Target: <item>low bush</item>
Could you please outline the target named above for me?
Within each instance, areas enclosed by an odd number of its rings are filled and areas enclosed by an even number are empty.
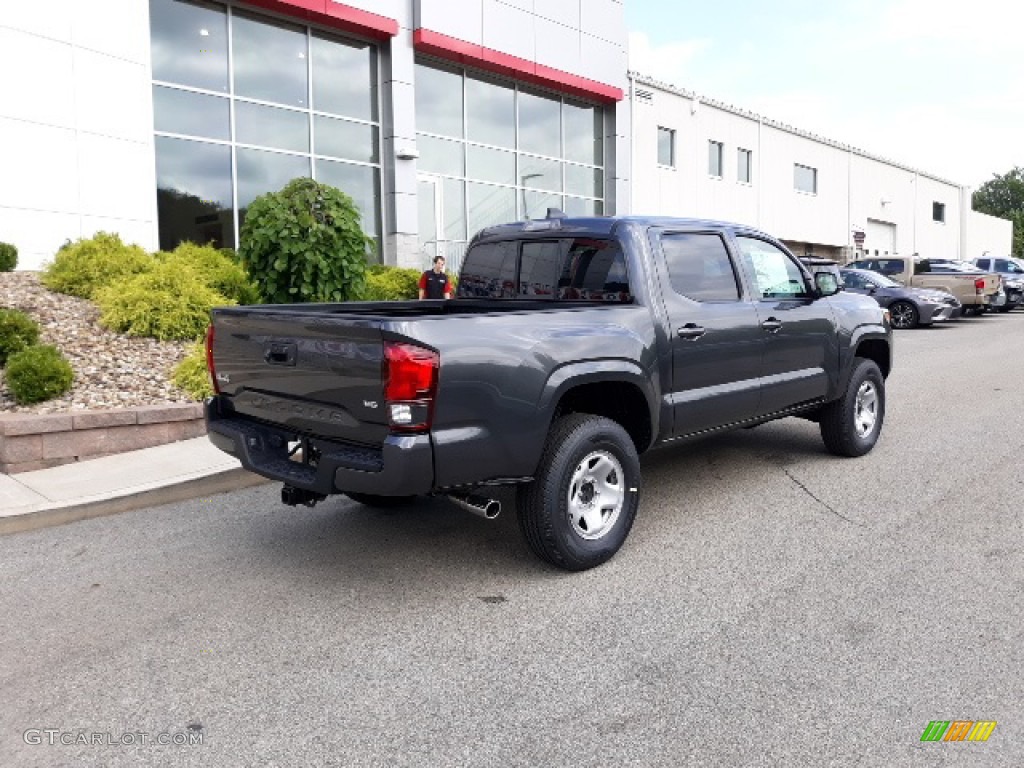
[[[241,229],[239,255],[243,264],[259,287],[263,300],[273,303],[347,301],[362,296],[368,254],[373,242],[361,229],[359,212],[351,198],[339,189],[308,178],[296,178],[278,192],[261,195],[248,206],[244,223]]]
[[[101,312],[100,321],[105,327],[134,336],[145,336],[163,340],[193,340],[202,337],[208,325],[210,310],[214,307],[236,303],[205,284],[200,276],[191,268],[180,264],[159,261],[150,271],[126,278],[98,291],[96,300]]]
[[[118,235],[101,232],[92,237],[66,244],[59,249],[52,262],[45,267],[41,276],[41,282],[48,288],[54,291],[90,299],[94,298],[98,290],[122,278],[145,272],[153,267],[155,260],[141,247],[124,243]]]
[[[0,309],[0,367],[4,366],[10,356],[37,343],[39,335],[39,325],[25,313],[15,309]]]
[[[16,247],[12,244],[0,242],[0,272],[6,272],[14,270],[17,265],[18,252]]]
[[[418,298],[418,285],[421,272],[414,269],[375,265],[370,268],[366,277],[366,285],[362,296],[362,300],[379,301],[409,300]]]
[[[201,400],[214,394],[207,367],[205,347],[204,343],[201,342],[193,346],[189,354],[174,370],[172,376],[172,383],[187,393],[196,400]]]
[[[70,389],[73,383],[74,375],[70,364],[54,346],[31,346],[11,356],[7,364],[5,376],[6,384],[17,404],[26,405],[46,401],[62,395]]]
[[[260,301],[259,291],[230,249],[220,249],[210,246],[202,246],[189,242],[183,242],[171,252],[158,253],[158,259],[166,263],[189,267],[195,271],[207,285],[222,295],[238,304],[254,304]]]

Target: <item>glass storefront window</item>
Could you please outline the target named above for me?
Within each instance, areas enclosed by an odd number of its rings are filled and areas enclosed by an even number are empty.
[[[566,159],[576,162],[603,166],[602,112],[600,108],[582,105],[567,101],[564,106],[563,114],[564,120],[565,152]]]
[[[440,139],[428,136],[419,136],[418,141],[420,156],[417,169],[424,172],[454,176],[465,176],[465,164],[463,155],[465,146],[462,142]]]
[[[232,21],[234,92],[236,96],[262,100],[292,106],[308,106],[308,40],[303,29],[289,25],[259,20],[235,12]]]
[[[562,166],[560,162],[532,156],[519,155],[519,179],[521,186],[527,188],[552,191],[562,191]]]
[[[377,118],[376,55],[373,46],[363,43],[347,42],[331,39],[314,34],[310,42],[313,73],[313,108],[318,111],[375,122]],[[372,84],[368,90],[367,83]]]
[[[462,241],[467,239],[466,222],[466,209],[465,182],[460,179],[444,178],[443,183],[444,211],[444,237],[449,240]]]
[[[211,242],[218,247],[235,247],[231,170],[231,146],[157,136],[155,141],[156,155],[157,196],[160,246],[161,250],[172,250],[184,239],[199,243]]]
[[[512,185],[516,185],[516,157],[513,152],[493,149],[469,144],[467,148],[467,173],[470,178]]]
[[[415,83],[416,117],[419,130],[429,133],[452,137],[463,137],[463,81],[461,75],[442,68],[420,66],[416,68]]]
[[[523,205],[522,218],[527,219],[540,219],[546,216],[548,208],[564,209],[563,197],[560,195],[526,189],[522,191]]]
[[[496,81],[466,77],[467,138],[471,141],[514,149],[515,145],[515,89]]]
[[[522,90],[519,95],[519,149],[527,152],[554,157],[561,157],[561,104],[559,100],[533,94]]]
[[[309,152],[309,117],[308,113],[260,105],[237,100],[235,107],[235,138],[238,143],[255,145],[298,152]]]
[[[603,181],[603,172],[598,168],[566,164],[565,169],[565,191],[572,194],[598,197],[602,197]]]
[[[151,43],[153,79],[224,93],[228,93],[228,46],[227,15],[224,6],[207,2],[181,2],[177,0],[150,0]]]
[[[311,176],[342,189],[354,199],[361,212],[364,230],[379,243],[381,235],[380,127],[378,120],[378,57],[374,44],[346,40],[294,23],[284,23],[206,0],[150,0],[159,220],[161,247],[172,248],[185,239],[234,247],[245,209],[257,196],[280,189],[293,178]],[[184,142],[178,136],[196,137]]]
[[[222,140],[230,140],[230,101],[226,98],[159,86],[153,86],[155,127],[157,131]]]
[[[485,227],[500,223],[515,221],[517,217],[516,191],[514,188],[488,185],[472,182],[467,182],[467,208],[469,233],[474,233]]]

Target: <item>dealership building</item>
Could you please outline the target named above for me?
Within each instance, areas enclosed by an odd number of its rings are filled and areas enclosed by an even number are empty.
[[[983,252],[1010,253],[1011,223],[970,211],[970,190],[936,176],[665,84],[628,71],[625,14],[620,0],[220,0],[49,0],[45,3],[4,3],[0,13],[0,240],[18,245],[20,268],[37,269],[66,241],[108,230],[150,249],[170,249],[183,239],[235,247],[249,202],[299,176],[312,176],[352,195],[381,262],[422,267],[438,252],[456,266],[472,233],[489,224],[543,216],[549,206],[577,215],[642,213],[716,218],[756,225],[786,241],[795,251],[843,258],[860,251],[970,258]]]

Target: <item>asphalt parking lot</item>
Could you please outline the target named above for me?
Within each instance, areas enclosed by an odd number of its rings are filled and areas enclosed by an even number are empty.
[[[643,504],[631,538],[613,562],[583,574],[560,573],[535,560],[520,541],[511,508],[489,523],[438,499],[386,514],[338,499],[309,510],[283,508],[272,485],[0,539],[0,766],[319,766],[1007,766],[1024,764],[1024,396],[1024,310],[898,334],[885,429],[875,452],[855,461],[826,455],[814,424],[793,419],[645,456]],[[933,720],[987,720],[999,723],[986,743],[922,743],[922,731]],[[160,735],[201,744],[154,744]]]

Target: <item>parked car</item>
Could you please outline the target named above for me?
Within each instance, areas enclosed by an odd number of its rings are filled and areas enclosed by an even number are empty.
[[[1008,311],[1024,303],[1024,260],[1011,257],[992,257],[987,255],[973,260],[972,264],[981,269],[997,273],[1002,276],[1004,288],[1007,296],[1006,308],[1002,311]]]
[[[207,338],[208,363],[217,394],[205,403],[209,439],[251,471],[282,483],[283,503],[312,505],[332,494],[346,494],[362,504],[385,505],[424,494],[442,494],[481,517],[494,517],[501,509],[490,488],[515,485],[520,530],[534,554],[560,568],[582,571],[612,558],[630,532],[643,490],[638,456],[649,449],[795,415],[817,422],[826,449],[840,456],[862,456],[874,447],[885,415],[885,382],[892,365],[892,332],[885,311],[867,297],[840,291],[832,273],[810,273],[778,240],[747,226],[691,219],[628,217],[569,218],[548,214],[550,218],[490,227],[473,237],[463,262],[454,300],[241,306],[215,308]]]
[[[867,270],[844,268],[839,270],[843,280],[844,290],[871,296],[883,307],[890,311],[892,328],[905,329],[947,321],[961,316],[961,303],[950,293],[931,289],[909,288],[878,273]]]
[[[849,268],[870,270],[884,275],[909,287],[938,289],[953,294],[963,306],[963,314],[981,314],[990,306],[999,306],[1005,302],[1005,294],[1001,289],[1001,278],[998,274],[960,267],[937,259],[933,268],[933,260],[914,257],[886,256],[855,260],[845,266]]]

